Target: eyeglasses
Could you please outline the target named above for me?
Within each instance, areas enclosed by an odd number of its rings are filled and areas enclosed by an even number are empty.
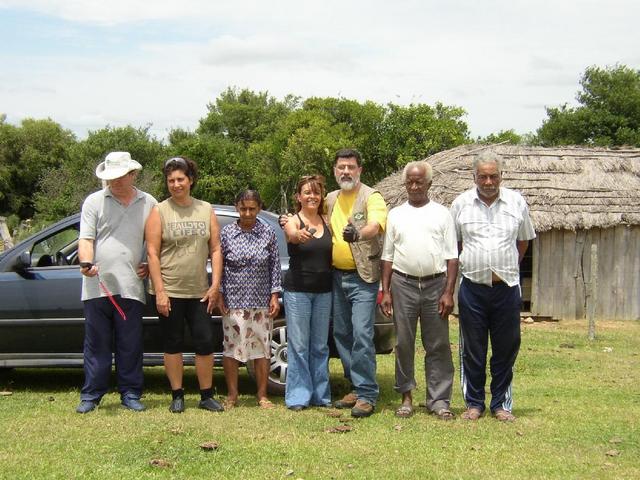
[[[164,166],[165,170],[168,166],[177,165],[183,166],[184,168],[188,169],[188,165],[185,159],[181,157],[175,157],[168,159],[164,164]]]

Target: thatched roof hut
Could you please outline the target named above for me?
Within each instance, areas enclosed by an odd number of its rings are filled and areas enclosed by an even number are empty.
[[[436,154],[426,159],[432,165],[434,175],[429,197],[449,207],[456,196],[473,186],[472,160],[483,150],[492,149],[503,157],[503,185],[521,192],[529,204],[532,219],[538,236],[530,249],[531,263],[530,272],[524,272],[523,292],[533,314],[558,318],[583,318],[586,308],[586,285],[590,278],[590,244],[597,244],[599,250],[598,271],[599,299],[596,311],[598,317],[609,318],[640,319],[640,149],[625,148],[615,149],[572,147],[553,148],[505,145],[474,145],[465,145]],[[401,180],[401,172],[397,172],[374,186],[382,193],[390,208],[406,201],[406,192]]]
[[[483,145],[471,144],[438,153],[426,159],[433,167],[433,184],[429,194],[431,198],[449,207],[455,197],[472,186],[472,161],[482,150],[491,149],[503,157],[503,185],[521,192],[528,202],[536,231],[543,232],[553,229],[573,230],[611,227],[617,225],[640,225],[640,149],[620,149],[616,150],[600,148],[566,147],[551,148],[503,145]],[[406,192],[401,181],[401,172],[397,172],[378,183],[375,187],[383,194],[390,208],[406,201]]]

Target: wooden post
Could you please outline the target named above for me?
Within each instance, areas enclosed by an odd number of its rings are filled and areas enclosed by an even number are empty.
[[[587,306],[588,328],[588,340],[595,340],[595,316],[597,295],[598,265],[598,259],[597,244],[594,242],[591,246],[591,266],[589,286],[587,290]]]
[[[0,239],[3,245],[3,250],[5,250],[13,247],[13,242],[6,224],[6,218],[1,216],[0,217]]]

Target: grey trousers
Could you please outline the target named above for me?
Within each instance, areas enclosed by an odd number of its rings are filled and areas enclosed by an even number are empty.
[[[417,321],[420,318],[422,344],[425,350],[425,367],[427,387],[426,405],[428,410],[435,412],[443,408],[449,408],[451,399],[454,371],[449,340],[448,319],[442,319],[438,313],[438,302],[446,283],[446,276],[424,281],[409,279],[392,272],[391,287],[395,329],[397,338],[395,372],[396,383],[394,389],[401,394],[413,390],[416,386],[414,362]]]

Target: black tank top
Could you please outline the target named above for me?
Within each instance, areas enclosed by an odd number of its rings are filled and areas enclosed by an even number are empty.
[[[289,269],[285,276],[283,287],[289,291],[320,293],[330,292],[332,288],[332,244],[331,233],[323,219],[323,235],[319,238],[314,238],[303,244],[287,244],[289,256]],[[300,222],[300,228],[305,228],[304,223],[298,214]]]

